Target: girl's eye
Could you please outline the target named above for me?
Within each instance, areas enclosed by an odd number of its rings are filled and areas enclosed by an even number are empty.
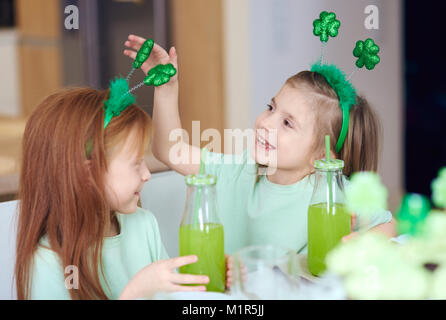
[[[273,111],[273,106],[269,104],[267,104],[267,107],[268,111]]]
[[[285,118],[284,123],[284,125],[290,128],[292,128],[292,124],[287,120]]]

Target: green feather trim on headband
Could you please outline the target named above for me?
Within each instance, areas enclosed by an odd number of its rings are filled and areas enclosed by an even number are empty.
[[[346,138],[349,124],[349,114],[351,106],[356,105],[356,91],[352,85],[351,82],[346,79],[345,75],[337,66],[333,65],[321,65],[319,61],[311,67],[311,72],[316,72],[322,75],[333,89],[336,93],[338,97],[343,116],[342,125],[341,131],[337,142],[335,148],[336,153],[340,152]]]
[[[346,80],[345,74],[335,65],[321,65],[317,63],[311,66],[311,72],[316,72],[322,75],[330,85],[334,89],[338,96],[340,103],[342,109],[346,108],[350,108],[351,106],[356,104],[356,91],[352,85],[350,81]]]
[[[104,124],[104,130],[108,124],[114,116],[119,116],[122,111],[135,102],[135,98],[133,96],[129,91],[128,83],[126,79],[117,77],[110,82],[110,92],[109,99],[104,102],[105,117]]]

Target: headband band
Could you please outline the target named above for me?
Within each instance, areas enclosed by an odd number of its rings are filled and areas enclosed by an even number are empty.
[[[344,142],[347,135],[349,123],[349,113],[351,106],[356,105],[356,91],[349,80],[346,79],[345,75],[337,66],[333,65],[320,65],[318,62],[311,67],[311,71],[319,74],[323,76],[330,86],[333,88],[337,95],[339,100],[339,104],[342,110],[343,116],[342,126],[340,135],[336,144],[336,153],[338,153],[342,147]]]

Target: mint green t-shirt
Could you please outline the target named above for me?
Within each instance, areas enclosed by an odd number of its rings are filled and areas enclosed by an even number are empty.
[[[256,185],[256,165],[249,152],[245,151],[242,155],[232,155],[207,152],[204,160],[206,173],[213,174],[218,178],[216,186],[219,215],[224,227],[225,247],[225,252],[232,254],[243,247],[251,245],[265,245],[269,244],[287,247],[299,253],[305,253],[307,248],[307,212],[313,190],[314,175],[310,175],[291,185],[280,185],[270,182],[265,175],[261,176]],[[368,228],[391,221],[392,215],[388,210],[374,214],[369,221]],[[357,216],[357,227],[361,218]]]
[[[132,277],[140,270],[146,266],[158,260],[169,258],[162,243],[156,219],[152,213],[139,207],[133,214],[116,214],[120,225],[120,234],[113,237],[105,237],[102,256],[104,271],[110,290],[106,287],[103,277],[100,275],[103,290],[110,299],[117,299]],[[48,241],[44,235],[34,256],[34,263],[31,284],[31,299],[51,299],[58,300],[71,298],[65,284],[66,278],[68,284],[73,284],[69,276],[74,274],[71,268],[65,275],[60,259],[56,253],[48,248]]]

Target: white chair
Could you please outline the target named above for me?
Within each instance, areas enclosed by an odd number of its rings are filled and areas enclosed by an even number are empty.
[[[9,300],[16,299],[16,288],[14,279],[15,251],[17,220],[16,210],[18,201],[9,201],[0,203],[0,300]]]
[[[157,219],[159,226],[162,240],[169,257],[175,257],[179,255],[179,228],[185,206],[187,187],[184,180],[184,176],[173,171],[167,171],[153,174],[151,179],[145,184],[141,194],[141,204],[143,208],[151,211]]]

